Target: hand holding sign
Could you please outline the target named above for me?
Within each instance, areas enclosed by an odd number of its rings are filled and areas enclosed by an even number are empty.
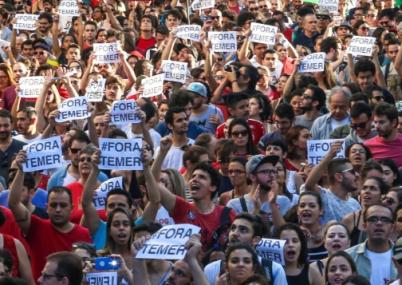
[[[15,159],[12,164],[15,164],[18,168],[18,169],[22,170],[23,168],[23,164],[25,163],[26,159],[26,151],[24,150],[20,150],[17,155]]]
[[[187,252],[184,259],[189,263],[190,262],[195,260],[196,261],[197,261],[197,257],[200,251],[201,251],[202,245],[200,241],[200,235],[198,234],[193,234],[190,239],[186,242],[185,246],[187,250]]]

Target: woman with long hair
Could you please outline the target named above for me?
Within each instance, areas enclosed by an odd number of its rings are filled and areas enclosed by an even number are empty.
[[[325,279],[328,285],[342,285],[345,280],[350,276],[358,274],[356,266],[353,260],[347,252],[340,251],[333,254],[328,260],[327,265],[325,271]]]
[[[372,156],[370,151],[364,144],[360,143],[354,143],[352,144],[346,148],[346,152],[345,153],[347,158],[348,158],[356,172],[361,173],[362,168],[366,163]]]
[[[298,171],[302,169],[304,164],[306,164],[307,160],[307,142],[311,137],[311,133],[306,127],[300,126],[292,126],[288,131],[285,136],[286,142],[288,146],[288,151],[286,161],[285,159],[286,169],[291,170]]]
[[[4,102],[3,101],[3,92],[6,88],[15,84],[14,77],[11,67],[9,65],[2,63],[0,65],[0,94],[1,102],[0,106],[3,107]]]
[[[253,136],[250,127],[245,119],[241,118],[234,118],[229,125],[228,133],[229,137],[233,142],[236,150],[234,155],[239,156],[246,157],[250,155],[255,155],[259,153],[258,150],[253,142]]]
[[[324,281],[318,270],[310,266],[308,262],[308,253],[307,242],[303,232],[297,225],[288,223],[277,229],[275,237],[286,241],[284,251],[285,265],[284,267],[288,284],[291,285],[297,285],[301,284],[306,285],[323,285]]]
[[[391,159],[386,158],[378,161],[381,166],[383,170],[383,179],[385,183],[386,183],[388,187],[398,186],[401,185],[401,177],[397,166],[393,160]]]

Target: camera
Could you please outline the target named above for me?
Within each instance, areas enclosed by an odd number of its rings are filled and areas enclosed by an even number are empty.
[[[111,257],[110,256],[108,257],[99,257],[95,258],[93,262],[94,266],[94,269],[102,271],[114,270],[113,271],[120,269],[121,265],[121,263],[120,259]]]

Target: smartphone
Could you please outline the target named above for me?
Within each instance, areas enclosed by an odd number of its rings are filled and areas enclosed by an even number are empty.
[[[114,271],[120,269],[121,265],[121,263],[120,259],[114,258],[109,256],[107,257],[99,257],[95,258],[93,263],[94,265],[94,269],[101,271],[108,271],[112,270]]]

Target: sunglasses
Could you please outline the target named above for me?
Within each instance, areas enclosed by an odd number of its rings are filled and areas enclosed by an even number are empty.
[[[364,129],[366,127],[367,123],[368,122],[363,122],[365,123],[354,124],[350,124],[350,128],[355,130],[358,129]]]
[[[71,153],[75,154],[81,151],[81,149],[79,148],[70,148]]]
[[[213,20],[217,20],[221,17],[217,16],[210,16],[210,19]]]
[[[376,223],[380,221],[383,223],[391,224],[392,223],[392,219],[388,217],[387,217],[372,216],[367,218],[367,222],[372,223]]]
[[[238,137],[241,135],[243,137],[247,136],[248,135],[248,131],[246,130],[242,130],[244,131],[235,131],[231,133],[233,135],[231,136]]]
[[[351,168],[341,171],[341,173],[348,173],[348,172],[354,175],[356,174],[356,170],[355,172],[354,168]]]

